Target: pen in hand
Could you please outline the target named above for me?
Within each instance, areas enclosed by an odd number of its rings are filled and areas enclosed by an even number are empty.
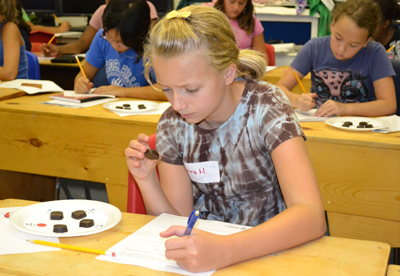
[[[184,233],[184,235],[190,235],[191,232],[197,220],[199,215],[199,211],[197,210],[193,210],[190,215],[188,219],[188,221],[186,229]]]

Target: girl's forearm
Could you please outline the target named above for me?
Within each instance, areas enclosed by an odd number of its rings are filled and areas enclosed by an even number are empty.
[[[166,94],[161,91],[159,91],[155,90],[152,86],[145,86],[141,87],[132,87],[126,88],[125,94],[124,97],[128,97],[141,99],[154,100],[164,100],[166,101],[167,99],[165,95]]]

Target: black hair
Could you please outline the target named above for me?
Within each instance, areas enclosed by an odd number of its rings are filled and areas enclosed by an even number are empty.
[[[150,15],[150,8],[145,0],[111,0],[106,7],[102,18],[104,33],[112,29],[116,29],[120,36],[123,44],[133,49],[138,55],[136,62],[139,62],[143,55],[144,49],[143,45],[150,27],[151,22]]]
[[[379,5],[381,9],[383,20],[384,21],[388,20],[393,23],[394,22],[399,19],[400,19],[400,8],[397,2],[397,0],[375,0]]]

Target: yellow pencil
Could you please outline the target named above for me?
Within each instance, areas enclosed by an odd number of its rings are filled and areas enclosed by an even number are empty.
[[[297,75],[294,69],[292,67],[292,71],[295,77],[302,89],[304,93],[308,93],[303,85],[301,81]]]
[[[64,23],[54,14],[51,15],[61,24]]]
[[[387,54],[388,53],[394,48],[396,44],[395,44],[387,50]]]
[[[84,78],[87,78],[82,67],[79,59],[77,55],[75,55],[75,57],[77,61],[79,67]]]
[[[116,255],[116,253],[111,251],[108,251],[93,249],[82,247],[69,245],[56,243],[46,241],[38,240],[26,240],[28,241],[35,244],[44,245],[54,247],[67,249],[84,252],[97,254],[102,255],[110,256],[115,257]]]
[[[56,36],[55,33],[48,43],[48,46],[55,38]]]

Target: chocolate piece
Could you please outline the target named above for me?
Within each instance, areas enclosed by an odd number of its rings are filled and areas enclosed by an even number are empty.
[[[151,160],[157,160],[159,159],[159,155],[157,151],[151,149],[147,149],[147,151],[145,153],[145,157]]]
[[[54,224],[53,231],[53,232],[58,233],[63,233],[68,232],[67,226],[63,224],[56,224],[55,226]]]
[[[346,121],[342,124],[347,124],[345,125],[349,126],[354,124],[350,121]]]
[[[77,219],[81,219],[86,217],[87,215],[85,211],[81,210],[77,210],[77,211],[72,212],[72,218]]]
[[[124,104],[121,106],[126,107],[130,107],[130,104]]]
[[[368,123],[363,121],[358,123],[360,124],[358,125],[367,125]]]
[[[357,128],[365,128],[365,125],[358,125]]]
[[[345,124],[343,124],[342,127],[349,127],[351,125]]]
[[[143,104],[139,104],[138,107],[138,109],[146,109],[146,106]]]
[[[373,128],[373,125],[372,124],[369,124],[365,125],[365,128]]]
[[[131,108],[129,107],[124,107],[124,110],[131,110]]]
[[[52,220],[62,220],[63,218],[63,212],[59,211],[53,211],[52,213],[51,211],[50,218]]]
[[[94,221],[91,219],[83,219],[82,221],[81,219],[79,226],[85,228],[89,228],[93,226],[94,225]]]
[[[116,106],[116,109],[123,109],[123,107],[121,106]]]

